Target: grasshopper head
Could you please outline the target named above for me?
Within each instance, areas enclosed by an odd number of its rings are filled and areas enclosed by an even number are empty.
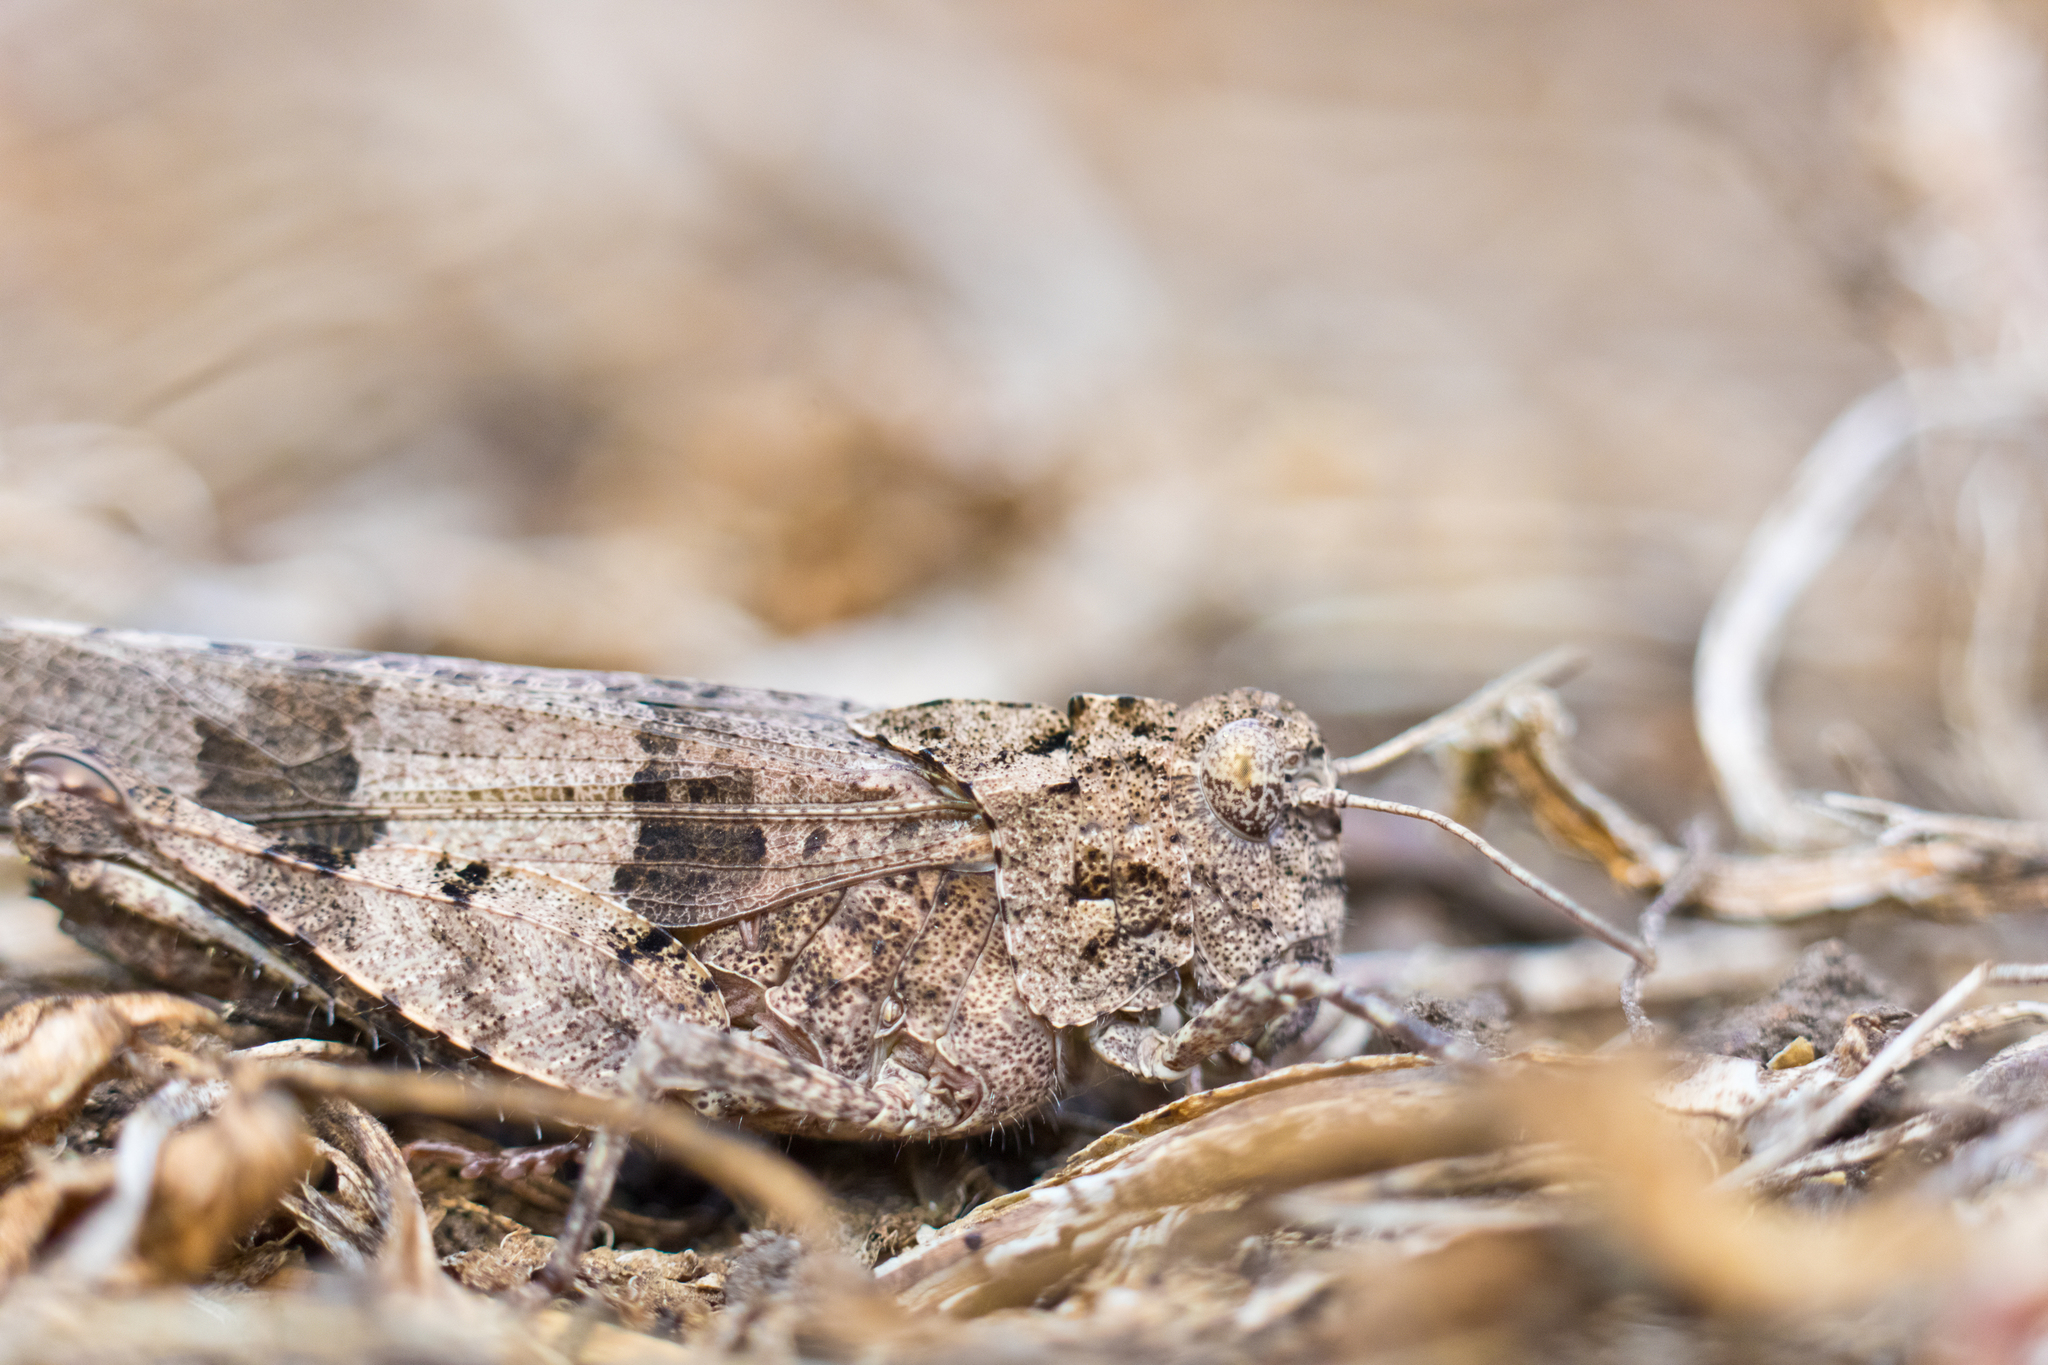
[[[1345,890],[1335,812],[1297,804],[1296,789],[1311,780],[1328,784],[1328,758],[1314,723],[1297,708],[1271,693],[1240,689],[1181,708],[1176,738],[1177,757],[1192,777],[1192,799],[1182,804],[1188,849],[1193,951],[1184,978],[1183,1010],[1199,1009],[1251,975],[1288,961],[1329,967],[1343,924]],[[1311,1007],[1269,1029],[1260,1050],[1270,1050],[1299,1035],[1314,1013]]]

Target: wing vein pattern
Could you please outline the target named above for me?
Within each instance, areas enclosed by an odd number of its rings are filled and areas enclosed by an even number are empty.
[[[619,900],[654,924],[679,931],[733,922],[887,876],[991,861],[989,832],[973,801],[910,759],[853,733],[846,721],[861,708],[838,699],[623,673],[558,670],[429,657],[232,643],[41,622],[0,622],[0,738],[42,729],[80,734],[164,788],[293,843],[357,850],[400,844],[442,849],[459,858],[529,867]]]

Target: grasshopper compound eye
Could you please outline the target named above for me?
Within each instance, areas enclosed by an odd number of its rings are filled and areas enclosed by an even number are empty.
[[[5,794],[10,803],[33,797],[60,794],[83,796],[114,807],[123,805],[123,797],[119,787],[101,771],[75,754],[47,750],[29,754],[14,764],[5,782]]]
[[[1275,726],[1249,716],[1221,726],[1204,745],[1199,762],[1200,784],[1209,809],[1224,824],[1246,839],[1261,843],[1269,837],[1288,805],[1286,785],[1291,763],[1298,768],[1301,755],[1287,751]]]

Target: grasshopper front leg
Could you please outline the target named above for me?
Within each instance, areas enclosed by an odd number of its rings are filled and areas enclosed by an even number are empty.
[[[1322,971],[1299,963],[1283,963],[1244,980],[1170,1034],[1127,1015],[1107,1015],[1089,1029],[1090,1047],[1107,1062],[1138,1077],[1156,1081],[1178,1080],[1207,1059],[1253,1037],[1266,1026],[1313,1001],[1325,1001],[1362,1018],[1419,1051],[1450,1061],[1477,1061],[1484,1056],[1473,1046],[1413,1017],[1381,993],[1349,985]]]

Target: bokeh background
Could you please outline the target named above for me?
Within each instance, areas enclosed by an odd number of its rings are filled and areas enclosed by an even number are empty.
[[[929,0],[267,0],[8,0],[0,6],[0,611],[185,631],[689,674],[899,703],[952,694],[1057,701],[1076,689],[1182,696],[1253,683],[1299,700],[1342,746],[1363,746],[1555,643],[1584,645],[1591,661],[1567,691],[1591,776],[1669,828],[1711,800],[1692,731],[1689,670],[1699,624],[1752,528],[1834,414],[1899,371],[2024,351],[2048,305],[2048,8],[1974,0],[1571,0],[1542,6],[1489,0]],[[1875,763],[1909,799],[1999,813],[1952,731],[1944,671],[1969,612],[1974,516],[1990,463],[2030,545],[2039,518],[2025,430],[1921,449],[1799,610],[1782,675],[1778,728],[1789,765],[1813,786]],[[1435,846],[1426,832],[1362,834],[1376,856]]]

